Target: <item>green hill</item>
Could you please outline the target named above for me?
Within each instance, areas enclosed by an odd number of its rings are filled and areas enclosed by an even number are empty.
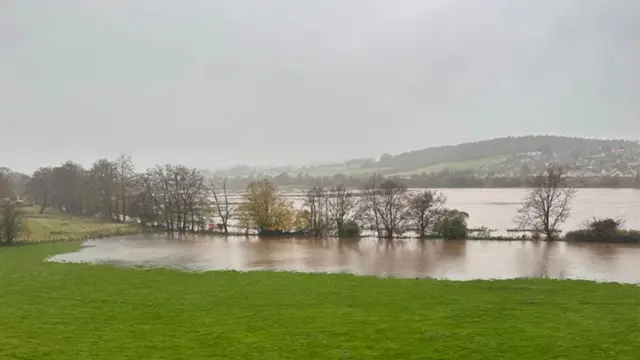
[[[351,160],[344,163],[319,166],[295,167],[272,169],[254,169],[254,175],[262,174],[287,173],[294,176],[300,173],[312,176],[331,176],[337,174],[343,174],[349,176],[365,176],[375,172],[386,174],[403,175],[437,172],[447,169],[456,170],[472,170],[498,164],[517,154],[537,152],[557,158],[570,158],[588,154],[594,154],[620,148],[640,148],[638,141],[590,139],[571,137],[533,135],[529,136],[495,138],[495,139],[451,145],[425,148],[395,155],[387,154],[382,155],[378,161],[359,161]],[[231,176],[244,176],[236,173],[227,172]]]

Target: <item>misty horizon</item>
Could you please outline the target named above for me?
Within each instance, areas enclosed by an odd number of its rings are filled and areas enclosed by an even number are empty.
[[[503,137],[537,134],[606,139],[640,140],[640,75],[635,69],[640,57],[633,35],[640,30],[640,2],[563,0],[553,2],[492,0],[486,1],[344,1],[301,2],[286,0],[269,2],[196,0],[186,3],[143,0],[90,3],[74,0],[32,3],[9,0],[0,14],[0,77],[1,165],[23,172],[71,160],[88,167],[97,158],[115,158],[121,154],[130,154],[139,170],[163,163],[178,163],[204,169],[228,168],[235,165],[270,166],[337,162]]]

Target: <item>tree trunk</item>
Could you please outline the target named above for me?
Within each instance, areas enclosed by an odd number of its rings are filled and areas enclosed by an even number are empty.
[[[42,214],[43,214],[46,208],[47,204],[47,198],[45,197],[39,213]]]

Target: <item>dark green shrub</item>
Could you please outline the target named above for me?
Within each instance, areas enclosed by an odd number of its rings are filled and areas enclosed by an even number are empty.
[[[604,219],[595,218],[595,219],[585,225],[586,229],[568,232],[564,237],[566,241],[575,242],[605,242],[628,243],[640,243],[640,232],[632,230],[621,230],[622,220],[615,220],[610,218]]]
[[[22,213],[17,203],[13,201],[5,201],[0,204],[0,244],[4,244],[8,245],[14,243],[18,238],[22,229]]]
[[[441,237],[447,240],[453,240],[466,239],[468,236],[467,220],[469,216],[467,213],[456,210],[445,210],[441,215],[440,219],[436,225],[435,232]]]
[[[640,243],[640,232],[629,230],[620,230],[615,233],[604,236],[598,235],[589,230],[579,230],[568,232],[565,236],[565,240],[571,242],[599,242],[622,243]]]
[[[604,219],[594,218],[592,222],[587,225],[587,230],[594,234],[596,236],[603,237],[603,238],[617,233],[620,228],[622,224],[622,220],[615,220],[610,218]]]
[[[346,222],[343,226],[342,232],[343,233],[339,234],[339,237],[349,238],[353,238],[360,237],[360,228],[357,222],[353,221],[348,221],[350,222]]]

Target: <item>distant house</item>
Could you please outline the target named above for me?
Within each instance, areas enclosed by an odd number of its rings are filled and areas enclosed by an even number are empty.
[[[608,173],[608,176],[615,177],[624,177],[624,173],[621,171],[617,169],[614,170]]]

